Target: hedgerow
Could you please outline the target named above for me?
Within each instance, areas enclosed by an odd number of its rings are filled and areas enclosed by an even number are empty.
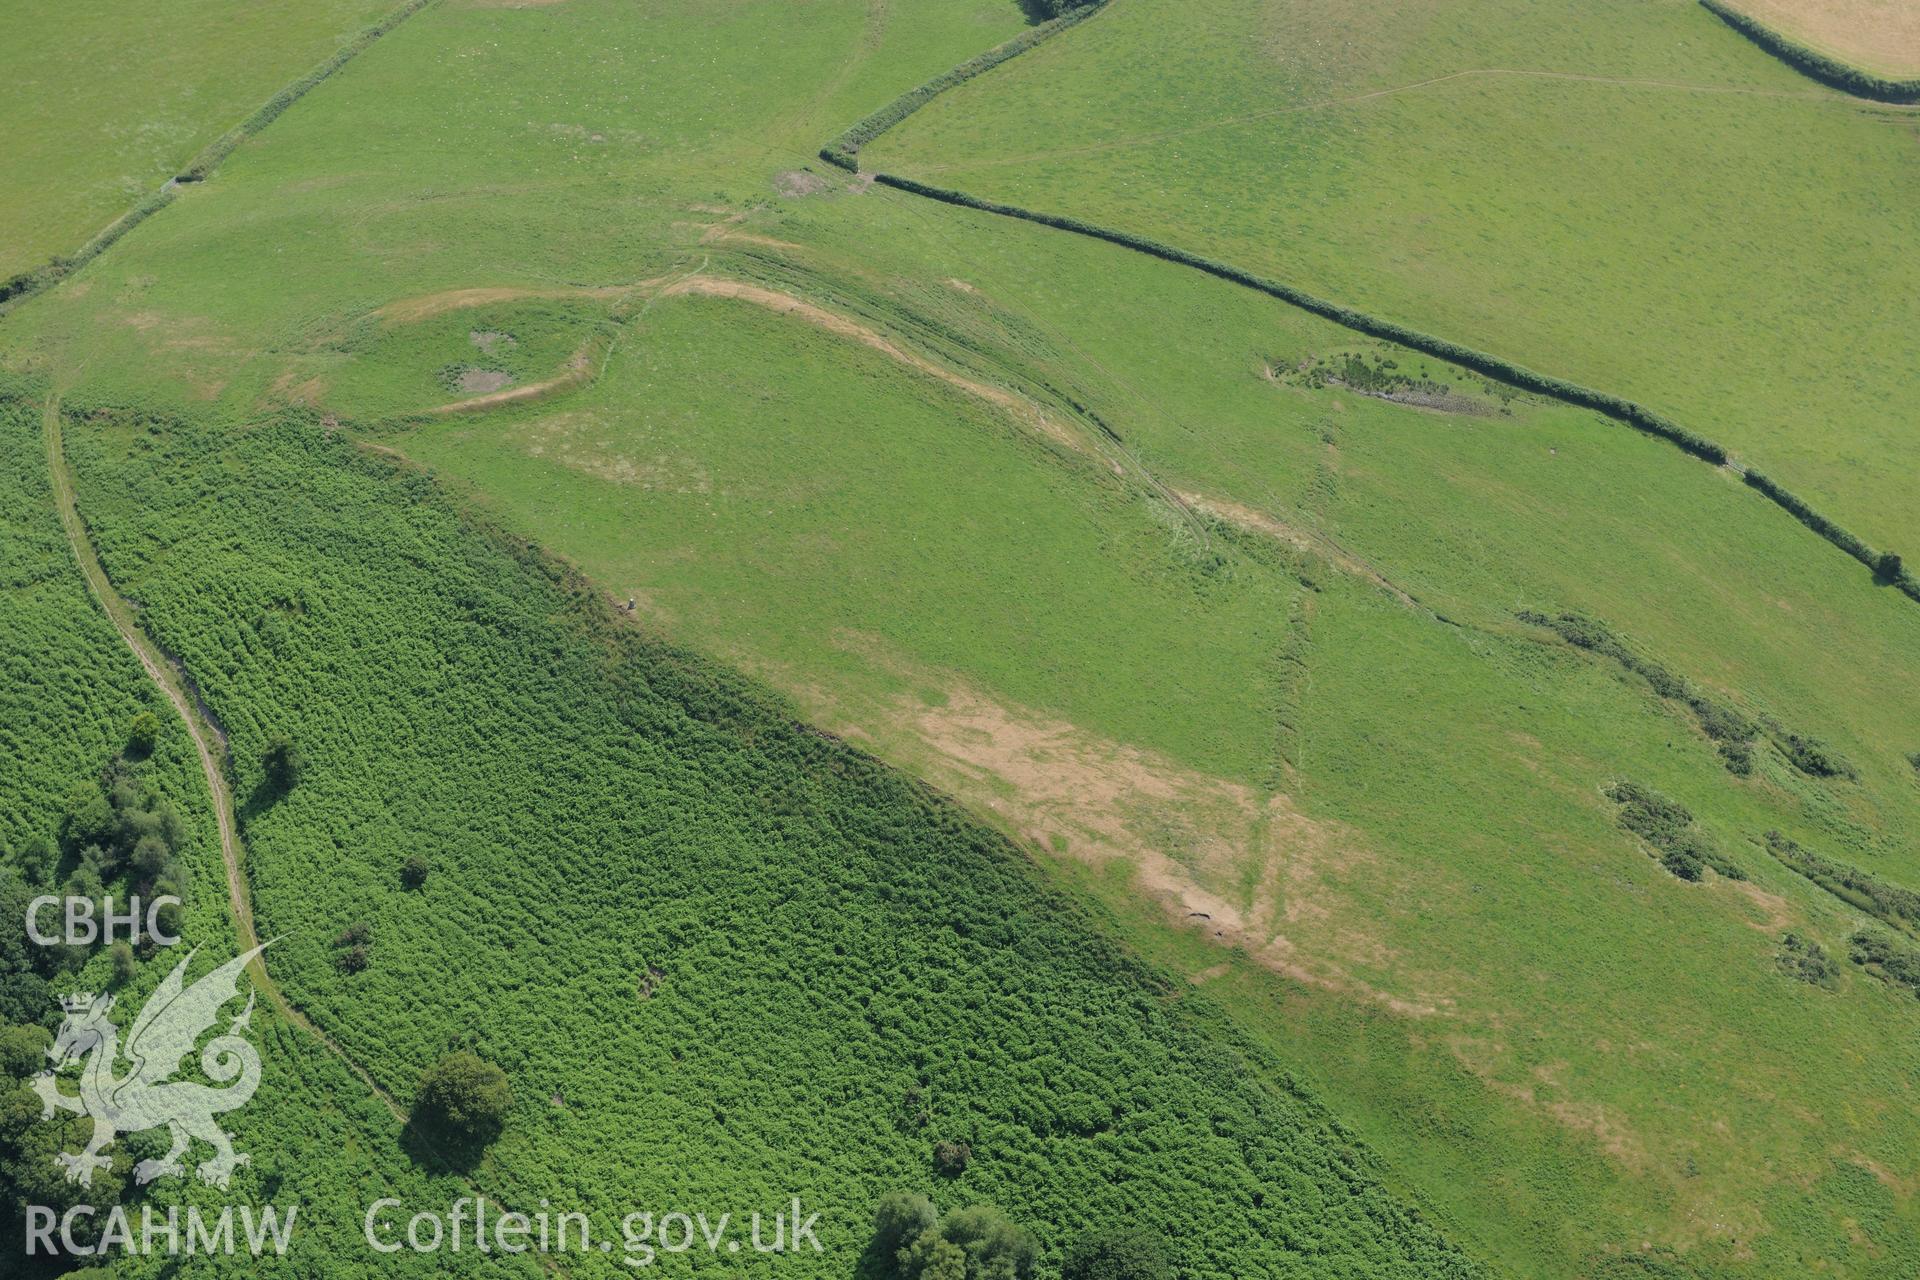
[[[1570,612],[1550,617],[1530,610],[1516,614],[1520,620],[1552,630],[1575,647],[1604,655],[1645,680],[1662,698],[1682,702],[1691,710],[1704,733],[1715,741],[1728,770],[1744,777],[1752,771],[1751,744],[1760,727],[1745,716],[1698,691],[1687,680],[1658,663],[1631,650],[1600,621]]]
[[[1622,807],[1617,820],[1622,827],[1645,840],[1657,852],[1660,862],[1676,877],[1689,881],[1700,881],[1706,866],[1732,880],[1746,880],[1745,872],[1693,826],[1693,817],[1685,807],[1654,790],[1623,779],[1607,789],[1606,794]]]
[[[1012,846],[941,796],[789,717],[738,678],[641,634],[568,568],[451,505],[426,477],[291,417],[241,434],[130,417],[75,425],[68,446],[108,571],[142,601],[142,623],[186,665],[229,730],[241,796],[258,787],[262,747],[279,732],[300,744],[308,764],[298,786],[246,817],[261,933],[283,934],[274,968],[291,997],[405,1104],[432,1062],[464,1050],[503,1068],[514,1107],[487,1164],[515,1200],[581,1207],[615,1235],[621,1213],[665,1201],[747,1209],[800,1197],[825,1215],[827,1255],[783,1258],[794,1276],[846,1275],[882,1192],[915,1187],[949,1210],[990,1199],[1035,1231],[1049,1269],[1068,1240],[1105,1221],[1134,1220],[1182,1243],[1184,1275],[1469,1276],[1476,1269],[1382,1186],[1376,1161],[1298,1085],[1196,996],[1128,954]],[[362,972],[341,973],[329,941],[360,921],[375,941]],[[964,1144],[971,1156],[950,1180],[933,1169],[933,1143]],[[435,869],[413,890],[395,872],[415,852]]]
[[[1703,6],[1759,46],[1810,77],[1848,93],[1873,100],[1901,104],[1920,102],[1920,78],[1892,78],[1867,71],[1810,47],[1770,27],[1723,0],[1699,0]]]
[[[850,172],[858,172],[857,154],[861,148],[941,94],[1013,58],[1093,15],[1106,0],[1031,0],[1035,7],[1048,14],[1050,19],[912,89],[853,125],[819,151],[820,158]]]
[[[1270,296],[1348,328],[1446,360],[1502,384],[1593,411],[1672,444],[1696,458],[1720,467],[1732,464],[1725,447],[1634,401],[1532,370],[1511,361],[1322,299],[1304,290],[1140,236],[1061,215],[1046,214],[885,173],[873,173],[873,182],[937,201],[1030,222],[1104,241],[1200,271]],[[819,154],[825,160],[851,172],[858,172],[857,151],[946,91],[982,73],[1098,11],[1099,2],[1077,8],[963,64],[887,104],[823,147]],[[1755,471],[1742,472],[1748,483],[1920,603],[1920,582],[1904,569],[1898,554],[1872,552],[1862,541]],[[1728,752],[1729,766],[1739,773],[1742,752]],[[1720,13],[1717,0],[1701,0]]]
[[[240,123],[203,148],[180,174],[143,199],[72,254],[59,256],[37,269],[18,274],[0,284],[0,309],[45,289],[86,265],[141,223],[173,202],[178,185],[203,181],[234,150],[375,41],[435,0],[408,0],[401,7],[358,34],[321,65],[277,93]]]
[[[1775,858],[1808,880],[1851,906],[1868,913],[1885,923],[1911,932],[1920,929],[1920,893],[1889,883],[1866,871],[1828,858],[1804,847],[1775,830],[1765,834],[1765,845]]]

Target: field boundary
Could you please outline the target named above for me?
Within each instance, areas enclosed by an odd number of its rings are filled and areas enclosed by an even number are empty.
[[[1904,105],[1920,103],[1920,77],[1902,78],[1882,76],[1820,51],[1740,10],[1725,0],[1699,0],[1702,6],[1758,46],[1803,74],[1842,92],[1876,101]]]
[[[1044,213],[992,201],[885,172],[866,171],[871,182],[934,201],[1037,224],[1105,242],[1201,272],[1266,295],[1357,332],[1445,360],[1505,384],[1599,414],[1667,442],[1699,460],[1733,471],[1751,488],[1787,512],[1821,538],[1867,567],[1878,581],[1920,603],[1920,584],[1897,554],[1875,548],[1762,473],[1736,461],[1723,446],[1634,401],[1528,368],[1515,362],[1325,299],[1305,290],[1162,242],[1066,216]],[[1003,63],[1105,9],[1112,0],[1100,0],[1016,37],[907,92],[854,125],[821,149],[821,159],[859,175],[858,151],[941,94]],[[1700,0],[1711,9],[1722,0]]]
[[[57,256],[45,264],[0,281],[0,315],[31,296],[40,293],[81,268],[175,199],[179,185],[202,182],[241,144],[277,119],[286,109],[339,70],[370,45],[437,0],[408,0],[399,8],[357,34],[323,63],[280,90],[243,120],[198,151],[183,170],[110,223],[71,254]]]
[[[854,124],[820,150],[819,158],[849,172],[858,173],[857,155],[860,148],[889,130],[937,96],[1029,50],[1102,11],[1109,0],[1092,0],[1022,33],[917,86]]]

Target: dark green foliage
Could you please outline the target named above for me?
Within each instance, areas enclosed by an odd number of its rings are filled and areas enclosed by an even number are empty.
[[[401,869],[401,882],[407,889],[419,889],[424,885],[430,872],[430,860],[424,855],[416,852],[408,857]]]
[[[1812,48],[1768,26],[1723,0],[1701,0],[1702,5],[1762,48],[1814,79],[1851,94],[1879,101],[1902,104],[1920,102],[1920,78],[1901,79],[1882,76],[1854,66]]]
[[[1920,952],[1900,942],[1890,935],[1869,929],[1860,929],[1850,939],[1850,959],[1874,976],[1895,987],[1903,988],[1920,998]]]
[[[1796,932],[1789,931],[1782,936],[1780,949],[1776,955],[1776,962],[1782,973],[1796,980],[1827,989],[1832,989],[1838,985],[1838,969],[1824,948],[1816,941]]]
[[[881,1198],[875,1210],[873,1246],[882,1258],[891,1261],[904,1246],[938,1224],[938,1212],[930,1199],[921,1194],[895,1191],[888,1193]]]
[[[53,1043],[52,1033],[45,1027],[38,1025],[20,1025],[16,1026],[0,1026],[0,1077],[22,1079],[46,1067],[45,1053]],[[6,1080],[0,1078],[0,1086],[7,1084]]]
[[[944,1177],[956,1177],[965,1171],[972,1158],[971,1145],[963,1141],[943,1141],[936,1144],[933,1150],[933,1164],[936,1172]]]
[[[1024,1280],[1032,1274],[1039,1253],[1033,1234],[1009,1220],[1001,1210],[991,1205],[975,1205],[935,1218],[932,1204],[923,1198],[894,1193],[883,1199],[876,1221],[874,1252],[879,1256],[882,1275],[891,1280]]]
[[[229,729],[237,760],[255,761],[268,733],[286,732],[311,757],[310,781],[247,822],[256,912],[284,989],[380,1082],[401,1095],[445,1052],[465,1049],[499,1066],[523,1100],[565,1094],[565,1106],[522,1104],[487,1162],[532,1202],[644,1204],[666,1167],[689,1203],[777,1201],[803,1176],[829,1221],[857,1222],[907,1177],[932,1185],[931,1143],[964,1136],[975,1150],[963,1184],[1062,1241],[1090,1221],[1185,1221],[1220,1274],[1466,1277],[1478,1270],[1384,1188],[1376,1159],[1205,1000],[1129,954],[1012,844],[924,786],[801,724],[751,685],[614,617],[591,582],[451,505],[426,477],[300,421],[266,421],[247,432],[86,419],[66,443],[108,572],[142,600],[141,623],[184,664]],[[233,642],[292,576],[310,584],[305,612],[279,652]],[[337,970],[330,941],[354,921],[372,923],[380,961],[350,977]],[[427,855],[447,894],[407,892],[395,872],[410,853]],[[847,1275],[850,1258],[831,1258],[795,1276]],[[207,503],[200,478],[221,475],[219,502]]]
[[[1707,867],[1732,880],[1746,880],[1746,874],[1692,825],[1692,814],[1683,806],[1653,790],[1623,779],[1608,788],[1606,794],[1622,807],[1618,819],[1621,826],[1646,841],[1655,850],[1660,861],[1674,875],[1686,881],[1698,881]]]
[[[1857,772],[1849,762],[1817,739],[1799,734],[1789,734],[1781,745],[1789,761],[1800,771],[1811,776],[1823,778],[1843,777],[1851,779],[1857,777]]]
[[[269,740],[262,754],[262,769],[269,784],[277,791],[284,794],[298,784],[305,771],[305,756],[295,744],[283,734]]]
[[[134,717],[130,727],[127,746],[129,754],[137,759],[151,754],[157,743],[160,731],[160,722],[153,712],[144,710]]]
[[[1156,1233],[1135,1227],[1098,1228],[1081,1236],[1067,1251],[1060,1280],[1174,1280],[1175,1268],[1171,1250],[1165,1239]]]
[[[426,1071],[421,1078],[413,1113],[414,1119],[442,1136],[467,1143],[488,1144],[498,1139],[512,1106],[512,1090],[502,1069],[470,1052],[462,1051],[448,1055]]]
[[[1775,831],[1768,831],[1765,838],[1768,849],[1782,863],[1836,897],[1892,926],[1912,931],[1920,928],[1920,893],[1889,883],[1866,871],[1822,856]]]

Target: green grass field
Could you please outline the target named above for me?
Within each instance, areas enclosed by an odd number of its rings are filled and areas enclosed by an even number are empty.
[[[1911,111],[1859,103],[1798,77],[1694,4],[1651,0],[1586,9],[1580,22],[1496,0],[1448,10],[1343,4],[1313,15],[1303,5],[1233,2],[1180,11],[1120,2],[1089,25],[939,99],[865,151],[863,166],[1156,237],[1534,367],[1643,401],[1733,449],[1880,545],[1920,545],[1902,480],[1914,463],[1903,386],[1915,362],[1912,259],[1878,247],[1914,237],[1920,189],[1910,158],[1920,121]],[[1161,85],[1211,67],[1205,90],[1168,96]]]
[[[324,61],[355,33],[382,17],[390,6],[366,0],[328,0],[273,10],[225,0],[187,0],[155,18],[104,7],[18,9],[7,16],[7,40],[0,52],[0,106],[10,134],[0,173],[0,281],[81,248],[82,244],[186,167],[199,150],[247,116],[283,86]]]
[[[407,1163],[350,1060],[404,1105],[440,1053],[469,1047],[505,1068],[516,1097],[505,1135],[470,1177],[512,1201],[581,1205],[601,1228],[662,1202],[747,1212],[792,1191],[829,1216],[829,1250],[796,1273],[875,1276],[864,1219],[887,1190],[999,1204],[1038,1235],[1046,1280],[1080,1232],[1130,1213],[1172,1241],[1181,1275],[1908,1276],[1920,1265],[1913,994],[1847,958],[1868,912],[1768,853],[1768,831],[1894,886],[1920,890],[1920,608],[1738,480],[1613,421],[1507,388],[1185,267],[1046,227],[937,203],[831,168],[814,151],[863,114],[1028,26],[1013,4],[482,5],[445,0],[382,38],[96,260],[0,319],[15,488],[32,496],[45,388],[59,385],[79,503],[107,571],[223,722],[272,973],[339,1053],[275,1026],[288,1066],[360,1117],[347,1161],[309,1160],[313,1209],[352,1242],[347,1186],[448,1200],[458,1179]],[[861,166],[1150,236],[1647,404],[1733,449],[1878,546],[1920,548],[1906,493],[1911,288],[1914,116],[1822,90],[1680,0],[1620,0],[1564,16],[1501,0],[1451,8],[1213,0],[1180,11],[1117,0],[1105,11],[932,103],[862,151]],[[24,764],[1,835],[19,847],[149,695],[67,573],[57,523],[15,544],[5,661],[26,683],[0,751]],[[1626,779],[1686,807],[1695,846],[1742,877],[1672,875],[1607,790]],[[188,745],[170,723],[155,777],[196,822],[195,920],[218,932],[220,869]],[[259,762],[278,733],[306,752],[307,776],[277,797]],[[1527,620],[1566,614],[1606,627],[1632,663]],[[1789,930],[1834,960],[1824,986],[1788,971]],[[935,1142],[973,1146],[957,1181],[934,1172]],[[1746,726],[1717,741],[1689,696]],[[72,671],[37,659],[71,629]],[[433,868],[416,892],[399,875],[416,852]],[[364,925],[369,965],[340,961]]]

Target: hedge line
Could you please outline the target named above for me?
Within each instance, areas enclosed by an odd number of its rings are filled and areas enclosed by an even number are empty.
[[[1910,104],[1920,102],[1920,78],[1897,79],[1877,75],[1818,51],[1766,25],[1722,0],[1699,0],[1703,6],[1753,42],[1803,73],[1830,86],[1856,96],[1889,103]]]
[[[1345,327],[1443,359],[1509,385],[1596,412],[1671,443],[1695,457],[1719,466],[1730,463],[1726,448],[1633,401],[1538,372],[1498,357],[1328,301],[1289,285],[1149,239],[1059,215],[1046,214],[986,200],[890,174],[875,173],[874,182],[950,204],[1019,219],[1097,239],[1203,272],[1276,298]],[[1899,556],[1876,550],[1758,472],[1742,470],[1748,484],[1784,508],[1819,535],[1874,570],[1881,579],[1920,602],[1920,583],[1905,569]]]
[[[977,56],[907,92],[852,126],[818,152],[822,159],[849,172],[858,172],[857,154],[860,148],[915,112],[932,99],[1034,47],[1062,31],[1094,15],[1106,0],[1089,0]]]
[[[888,174],[875,174],[875,182],[956,205],[1030,221],[1112,243],[1177,264],[1187,266],[1274,297],[1343,326],[1443,359],[1507,384],[1592,409],[1669,442],[1698,457],[1719,465],[1729,460],[1723,447],[1634,402],[1525,368],[1504,359],[1328,301],[1294,287],[1150,239],[1061,216],[1040,213],[996,203]]]
[[[201,181],[240,144],[276,119],[281,113],[374,42],[435,0],[408,0],[402,6],[364,30],[313,71],[284,88],[240,123],[203,148],[183,171],[125,213],[70,255],[58,256],[41,267],[0,282],[0,308],[45,289],[90,262],[136,226],[172,202],[178,185]]]
[[[1920,602],[1920,585],[1898,555],[1877,550],[1846,529],[1821,514],[1802,499],[1757,470],[1747,469],[1743,476],[1746,483],[1769,498],[1822,537],[1871,569],[1884,582],[1895,587],[1910,598]]]

